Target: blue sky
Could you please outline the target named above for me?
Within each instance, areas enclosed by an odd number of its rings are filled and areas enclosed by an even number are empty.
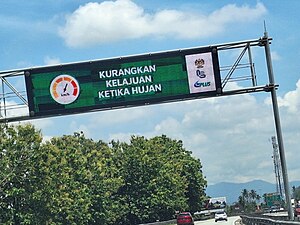
[[[129,0],[107,1],[65,0],[13,0],[7,1],[1,0],[0,17],[0,71],[15,69],[91,60],[145,53],[233,42],[260,38],[263,34],[265,20],[269,36],[273,38],[271,48],[276,83],[279,84],[278,98],[289,176],[289,180],[300,180],[299,153],[300,121],[298,113],[300,108],[300,77],[299,18],[298,11],[300,4],[298,0],[281,1],[277,0],[256,1],[166,0]],[[83,130],[87,137],[108,142],[113,139],[127,142],[131,135],[142,135],[148,138],[158,135],[165,134],[173,138],[183,140],[185,147],[201,160],[204,172],[209,184],[225,181],[234,182],[244,182],[258,178],[275,183],[275,177],[273,169],[271,136],[275,135],[273,116],[268,92],[235,96],[164,104],[44,119],[31,121],[41,130],[46,139]],[[263,47],[252,51],[259,85],[264,85],[268,82]],[[233,62],[238,54],[234,51],[220,54],[220,61],[222,65]],[[21,77],[13,81],[14,85],[18,90],[24,88]],[[230,83],[228,89],[243,87],[248,84]],[[21,115],[25,111],[19,110],[11,113]]]

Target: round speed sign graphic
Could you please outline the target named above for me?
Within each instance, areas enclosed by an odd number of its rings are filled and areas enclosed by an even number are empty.
[[[78,98],[80,89],[79,84],[76,79],[69,75],[63,74],[64,75],[60,75],[53,79],[50,86],[50,92],[52,97],[57,103],[67,105],[65,104],[69,104],[73,102]]]

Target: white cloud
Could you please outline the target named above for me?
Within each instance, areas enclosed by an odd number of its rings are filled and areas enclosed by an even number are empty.
[[[144,115],[150,109],[152,115],[159,114],[168,115],[155,123],[147,130],[140,129],[135,135],[142,135],[149,138],[158,135],[165,134],[171,138],[183,140],[184,145],[186,149],[191,150],[196,157],[200,158],[203,165],[203,170],[210,184],[220,181],[243,182],[249,181],[255,179],[262,179],[275,183],[275,178],[273,174],[273,163],[272,158],[273,150],[269,138],[275,135],[273,115],[271,105],[259,102],[254,95],[245,94],[221,98],[194,100],[185,102],[166,104],[162,107],[155,106],[144,109]],[[291,142],[296,136],[300,136],[300,132],[294,129],[291,135],[286,127],[284,132],[285,136],[287,162],[290,163],[291,171],[291,180],[296,180],[300,178],[295,175],[300,171],[298,167],[292,165],[296,165],[300,158],[295,159],[297,143]],[[284,128],[289,120],[294,121],[294,126],[300,126],[300,120],[293,120],[298,116],[287,111],[283,111],[281,119]],[[110,136],[114,139],[128,140],[131,136],[129,132],[114,132],[110,131]],[[142,124],[146,119],[139,118],[139,123]],[[127,109],[134,113],[135,109]],[[124,122],[122,126],[126,126],[127,122]],[[300,96],[297,96],[299,102]]]
[[[10,118],[24,116],[28,116],[28,110],[26,105],[21,105],[21,104],[14,101],[5,101],[5,106],[3,100],[2,102],[0,98],[0,119],[1,117]]]
[[[123,108],[125,109],[118,109],[111,111],[107,112],[107,111],[102,113],[101,116],[97,115],[97,116],[90,117],[93,122],[102,124],[102,126],[112,125],[115,126],[119,124],[120,123],[128,122],[129,123],[140,119],[145,117],[149,117],[154,116],[149,112],[145,113],[145,111],[143,107],[139,108],[137,108],[129,113],[129,109]]]
[[[217,10],[211,14],[211,17],[215,19],[213,20],[220,21],[219,23],[229,22],[236,21],[245,21],[247,22],[260,17],[264,14],[266,13],[266,9],[262,3],[257,3],[255,7],[256,8],[251,9],[248,5],[243,5],[242,7],[238,7],[234,4],[230,4],[226,6],[225,6],[219,10]]]
[[[187,39],[193,39],[213,36],[225,30],[231,23],[247,23],[258,19],[266,13],[266,7],[261,3],[257,3],[255,7],[251,7],[247,5],[242,6],[238,6],[234,4],[227,5],[207,15],[196,13],[194,9],[190,11],[184,11],[168,9],[163,10],[152,13],[148,13],[140,6],[129,0],[118,0],[114,1],[105,1],[101,3],[88,3],[80,7],[71,14],[66,17],[66,25],[60,29],[60,36],[64,38],[68,46],[73,47],[81,47],[107,43],[127,39],[135,39],[145,37],[157,37]],[[205,26],[205,32],[202,30]]]
[[[39,129],[43,130],[52,126],[55,126],[54,122],[50,119],[36,119],[31,121],[30,121],[33,125]]]
[[[272,51],[271,54],[272,59],[276,61],[280,60],[281,58],[281,57],[276,51]]]
[[[44,59],[45,64],[48,65],[54,65],[62,63],[61,62],[61,60],[59,58],[55,57],[46,56]]]
[[[163,133],[182,140],[186,148],[193,151],[193,154],[201,159],[206,177],[210,183],[215,183],[219,181],[225,181],[244,182],[256,179],[261,179],[275,183],[274,169],[272,158],[273,151],[271,143],[269,139],[275,135],[273,112],[272,107],[267,100],[263,103],[258,100],[257,95],[244,94],[246,95],[241,95],[203,100],[189,101],[176,106],[182,114],[181,119],[168,118],[169,126],[165,125],[167,121],[163,120],[156,126],[164,127]],[[298,165],[300,160],[298,149],[298,141],[300,137],[300,119],[299,115],[300,105],[300,80],[296,84],[296,89],[288,92],[282,97],[278,97],[280,106],[280,114],[281,124],[283,132],[285,152],[288,168],[290,180],[299,180],[300,169]],[[174,105],[169,110],[171,116],[174,109]],[[260,97],[264,93],[259,93]],[[265,99],[269,99],[268,94]],[[169,123],[173,120],[173,125]],[[176,131],[178,135],[173,135]],[[234,83],[230,86],[235,87]]]
[[[140,117],[136,118],[141,126],[137,133],[122,132],[118,131],[114,133],[109,129],[109,138],[117,140],[128,141],[131,135],[142,135],[149,138],[159,135],[165,134],[171,138],[183,140],[185,148],[192,151],[195,156],[200,158],[204,166],[203,170],[210,182],[214,183],[219,179],[223,181],[243,181],[247,178],[258,176],[256,173],[248,168],[261,167],[264,165],[270,165],[263,168],[273,171],[271,160],[271,149],[261,154],[268,146],[268,138],[273,133],[272,118],[266,119],[268,115],[269,111],[264,108],[269,106],[259,104],[253,96],[249,95],[235,96],[215,99],[199,100],[168,104],[161,106],[154,106],[142,108],[127,109],[123,111],[124,119],[126,115],[135,114],[135,110],[140,111],[142,109],[144,117]],[[149,111],[156,117],[163,115],[169,115],[163,117],[146,130],[142,128],[143,124],[148,120],[147,116]],[[118,119],[119,127],[131,126],[127,119],[123,121]],[[110,117],[111,122],[116,117],[109,113]],[[238,160],[239,157],[244,159],[241,161]],[[93,127],[98,126],[93,123]],[[150,117],[149,120],[155,119]],[[108,121],[109,118],[105,116]],[[106,128],[104,127],[98,131]]]
[[[181,125],[176,119],[172,118],[168,118],[164,120],[161,123],[156,125],[155,127],[155,131],[158,133],[164,132],[166,130],[175,132],[179,132],[178,131],[181,127]]]
[[[115,134],[110,134],[109,136],[109,140],[113,140],[122,142],[126,142],[129,143],[129,141],[131,137],[134,134],[128,133],[113,133]],[[140,135],[136,134],[134,135],[138,136]]]
[[[296,85],[296,90],[291,91],[285,94],[283,98],[281,97],[278,98],[278,101],[279,105],[283,107],[287,107],[290,112],[294,113],[298,113],[300,109],[300,79],[299,79]]]
[[[32,65],[29,61],[24,60],[17,62],[17,63],[16,67],[19,68],[24,68],[32,66]]]

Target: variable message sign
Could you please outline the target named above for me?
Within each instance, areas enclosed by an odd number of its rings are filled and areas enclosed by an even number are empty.
[[[132,56],[100,60],[29,69],[25,71],[25,78],[28,98],[30,117],[78,113],[91,111],[158,103],[186,99],[201,97],[211,97],[221,93],[221,82],[218,58],[216,49],[205,47],[165,52]]]

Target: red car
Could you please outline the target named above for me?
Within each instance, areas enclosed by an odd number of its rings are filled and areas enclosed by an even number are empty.
[[[296,217],[300,217],[300,204],[297,204],[294,209],[294,216]]]
[[[184,212],[180,213],[177,217],[177,225],[194,225],[194,221],[192,216],[191,213],[187,212]]]

